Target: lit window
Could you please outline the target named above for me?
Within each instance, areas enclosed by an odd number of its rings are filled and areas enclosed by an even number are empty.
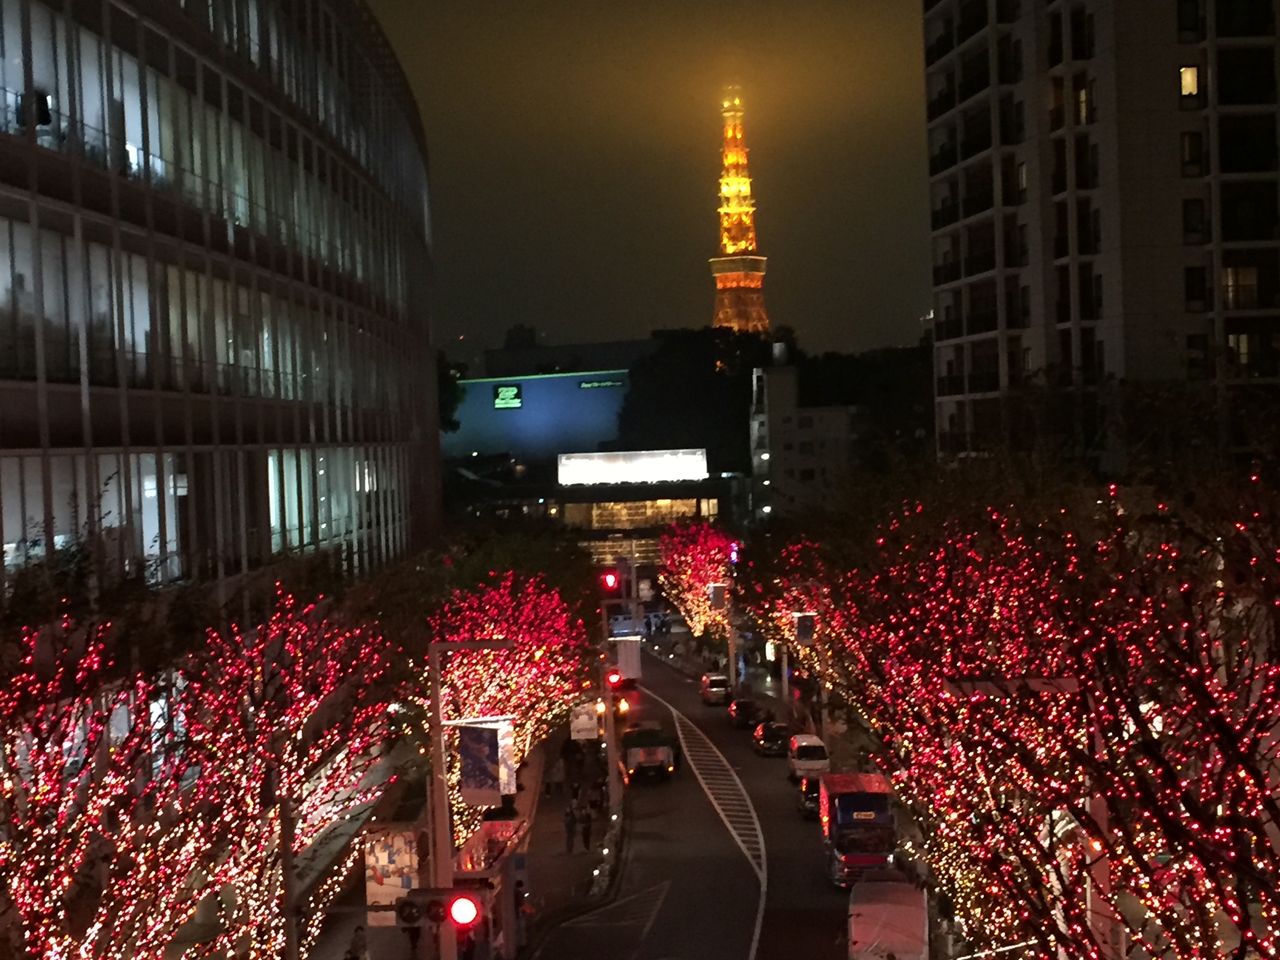
[[[1185,97],[1194,97],[1199,95],[1199,68],[1196,66],[1184,66],[1180,68],[1180,75],[1181,95]]]

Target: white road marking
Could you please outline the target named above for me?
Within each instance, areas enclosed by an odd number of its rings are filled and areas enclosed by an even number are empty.
[[[670,881],[664,881],[658,885],[620,899],[595,910],[563,923],[561,927],[592,927],[643,926],[640,938],[641,943],[646,939],[662,907],[670,887]]]
[[[672,712],[684,756],[693,770],[709,800],[736,843],[743,852],[757,877],[760,889],[754,931],[746,960],[754,960],[757,953],[767,895],[767,856],[762,830],[753,805],[734,769],[701,729],[670,703],[642,685],[641,690]]]

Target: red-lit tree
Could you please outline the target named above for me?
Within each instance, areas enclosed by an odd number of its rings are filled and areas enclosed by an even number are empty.
[[[731,580],[733,541],[724,531],[706,521],[671,526],[662,535],[659,542],[661,561],[659,580],[665,596],[676,606],[695,635],[723,639],[729,628],[728,608],[715,609],[712,604],[711,589],[714,585],[724,585],[727,597]]]
[[[301,607],[284,596],[272,620],[252,631],[210,632],[204,652],[193,664],[187,684],[196,707],[189,720],[190,734],[219,755],[219,775],[233,786],[237,802],[225,835],[231,881],[219,899],[219,933],[193,950],[196,956],[278,957],[286,947],[286,909],[302,912],[300,941],[314,938],[325,903],[312,900],[307,914],[298,882],[299,868],[328,831],[343,829],[348,817],[362,814],[396,775],[392,752],[396,737],[390,707],[394,691],[386,681],[395,647],[379,633],[328,622],[314,606]],[[326,897],[336,894],[336,888],[326,887]]]
[[[20,661],[0,685],[0,885],[14,921],[8,925],[24,946],[12,945],[19,954],[36,958],[160,958],[179,928],[193,917],[199,902],[228,875],[219,848],[220,814],[228,798],[210,759],[184,730],[188,699],[179,684],[158,682],[114,668],[109,651],[114,646],[109,625],[87,630],[65,621],[57,626],[25,632],[19,641]]]
[[[1088,512],[1066,510],[1021,521],[992,510],[981,524],[936,520],[916,506],[885,525],[877,561],[842,583],[829,626],[818,635],[833,676],[885,744],[877,758],[923,826],[922,852],[977,937],[996,943],[1029,942],[1043,954],[1094,957],[1106,952],[1090,900],[1105,901],[1130,940],[1154,955],[1200,958],[1248,950],[1274,957],[1280,922],[1276,730],[1280,728],[1276,631],[1279,543],[1274,502],[1255,489],[1236,523],[1121,503],[1117,496]]]
[[[505,639],[514,642],[510,650],[454,652],[447,657],[442,678],[444,720],[511,715],[513,719],[515,762],[520,764],[530,749],[569,716],[570,709],[591,685],[591,668],[599,655],[589,641],[584,623],[572,612],[559,592],[538,576],[525,578],[508,573],[471,588],[455,590],[428,622],[432,642],[444,644],[470,639]],[[479,812],[463,806],[459,793],[453,792],[455,831],[460,837],[474,828]],[[424,706],[428,679],[423,675],[416,697]],[[456,785],[457,769],[450,774]]]

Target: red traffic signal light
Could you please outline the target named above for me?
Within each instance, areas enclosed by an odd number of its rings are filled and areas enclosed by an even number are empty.
[[[616,591],[620,584],[620,578],[617,570],[608,570],[601,574],[600,579],[601,585],[606,591],[611,592]]]
[[[478,901],[473,897],[467,894],[460,894],[453,898],[449,904],[448,911],[449,918],[457,927],[467,927],[477,922],[480,916],[480,906]]]
[[[622,681],[622,676],[619,670],[615,668],[608,671],[605,677],[610,687],[615,687]]]

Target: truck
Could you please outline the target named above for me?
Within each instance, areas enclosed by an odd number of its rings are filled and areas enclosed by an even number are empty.
[[[641,638],[628,636],[615,639],[616,649],[617,667],[621,677],[619,686],[623,688],[633,688],[641,677]]]
[[[655,721],[633,726],[623,733],[621,743],[621,758],[623,781],[629,785],[635,778],[644,775],[655,776],[665,779],[675,773],[674,754],[671,738],[665,734]]]
[[[926,891],[900,874],[885,870],[868,871],[851,889],[848,907],[848,960],[928,960],[928,907]]]
[[[891,805],[892,790],[887,778],[879,774],[839,772],[821,774],[819,781],[819,819],[824,839],[829,879],[839,887],[847,887],[858,879],[866,870],[890,866],[897,844],[897,833]]]

